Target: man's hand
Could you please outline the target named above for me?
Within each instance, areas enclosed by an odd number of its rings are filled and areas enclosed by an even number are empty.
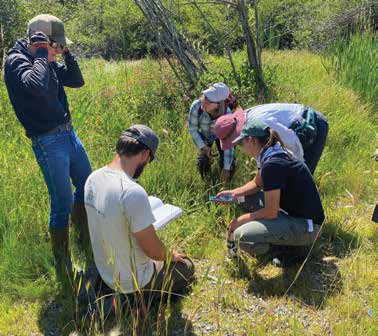
[[[211,157],[211,147],[210,147],[206,145],[201,149],[202,153],[204,153],[207,157]]]
[[[175,250],[172,250],[172,261],[177,262],[179,262],[186,263],[184,258],[185,256],[184,254],[180,253]]]
[[[44,33],[42,32],[35,32],[30,38],[30,43],[33,45],[37,48],[48,48],[50,41],[49,37]]]
[[[67,46],[65,46],[62,51],[62,57],[65,59],[70,52]]]

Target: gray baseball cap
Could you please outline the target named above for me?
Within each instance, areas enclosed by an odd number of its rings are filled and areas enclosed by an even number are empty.
[[[215,83],[207,89],[203,91],[203,93],[209,101],[217,103],[221,101],[225,101],[228,96],[230,92],[230,91],[227,85],[223,83]]]
[[[42,32],[46,34],[50,39],[59,44],[63,46],[69,45],[73,43],[65,35],[64,25],[62,21],[58,18],[54,16],[47,14],[41,14],[31,19],[28,24],[28,28],[27,32],[29,37],[33,35],[36,32]]]
[[[156,156],[156,151],[159,143],[159,139],[155,132],[151,129],[148,127],[144,125],[136,124],[137,125],[133,125],[128,129],[136,129],[138,130],[140,134],[138,135],[132,132],[128,131],[129,130],[124,131],[122,135],[124,135],[135,139],[149,148],[151,152],[151,161],[158,158]]]

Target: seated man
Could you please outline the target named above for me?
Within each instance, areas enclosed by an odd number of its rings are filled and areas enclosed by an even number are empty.
[[[125,131],[120,137],[116,146],[116,155],[111,163],[93,172],[89,177],[85,186],[85,204],[88,216],[88,221],[90,236],[95,262],[103,282],[114,291],[126,294],[131,293],[142,293],[144,298],[153,299],[159,298],[162,292],[173,294],[179,293],[193,282],[194,276],[194,264],[182,254],[175,250],[169,251],[157,236],[153,224],[155,220],[152,212],[147,193],[135,180],[140,176],[146,165],[154,159],[159,140],[156,134],[149,127],[142,125],[134,125]]]

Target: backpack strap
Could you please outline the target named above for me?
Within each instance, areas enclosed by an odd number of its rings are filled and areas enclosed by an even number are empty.
[[[303,149],[307,148],[315,142],[317,134],[317,129],[315,121],[315,114],[314,110],[306,106],[303,113],[301,120],[295,121],[289,128],[295,132],[299,139],[302,145]]]
[[[238,104],[238,102],[235,96],[230,92],[228,96],[225,101],[225,105],[231,109],[232,110],[236,108],[237,108]]]

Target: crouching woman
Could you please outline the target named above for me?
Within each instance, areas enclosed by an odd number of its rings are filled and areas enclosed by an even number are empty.
[[[260,255],[272,251],[285,251],[285,257],[291,250],[293,254],[297,253],[298,247],[310,245],[316,237],[324,218],[324,213],[319,195],[311,174],[306,165],[290,156],[283,146],[278,134],[257,118],[252,118],[245,123],[241,132],[233,141],[233,145],[240,145],[243,151],[250,157],[254,157],[260,161],[261,166],[253,180],[238,188],[220,192],[217,196],[231,196],[233,200],[242,200],[241,207],[246,213],[237,218],[230,223],[228,229],[228,235],[229,243],[234,241],[236,246],[253,255]]]

